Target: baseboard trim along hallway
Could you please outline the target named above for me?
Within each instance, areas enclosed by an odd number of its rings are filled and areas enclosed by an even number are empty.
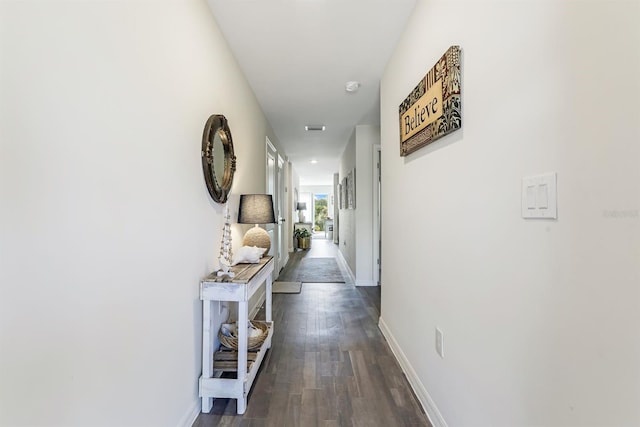
[[[418,400],[422,406],[433,427],[448,427],[438,408],[421,381],[413,368],[404,354],[398,343],[384,321],[380,316],[378,325],[390,348],[406,377]]]
[[[355,284],[357,282],[356,281],[355,277],[341,251],[337,249],[336,253],[337,253],[336,259],[337,261],[343,269],[343,274],[345,271],[348,275],[351,283]]]
[[[193,403],[191,407],[185,414],[178,423],[176,427],[191,427],[194,423],[200,413],[201,406],[200,405],[200,399],[196,399]]]

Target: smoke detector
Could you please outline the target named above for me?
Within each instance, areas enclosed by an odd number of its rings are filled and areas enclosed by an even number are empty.
[[[360,83],[356,81],[347,81],[345,85],[345,90],[350,93],[352,93],[357,92],[360,86]]]

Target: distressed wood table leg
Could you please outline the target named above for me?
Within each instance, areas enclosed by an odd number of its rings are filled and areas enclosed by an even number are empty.
[[[244,414],[246,410],[247,400],[247,392],[245,389],[245,383],[247,375],[247,363],[248,341],[248,301],[240,301],[238,304],[238,363],[237,380],[242,386],[242,396],[239,396],[237,400],[237,414]]]
[[[203,317],[202,368],[202,378],[212,378],[213,374],[213,351],[214,339],[212,325],[212,301],[206,299],[203,303]],[[210,397],[202,397],[202,412],[208,413],[212,410],[213,399]]]
[[[269,275],[266,280],[266,306],[265,308],[266,316],[265,320],[268,322],[272,322],[272,277],[273,276]]]

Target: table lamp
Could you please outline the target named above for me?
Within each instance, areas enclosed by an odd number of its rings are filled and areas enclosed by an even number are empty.
[[[304,202],[298,202],[296,208],[298,210],[298,214],[299,222],[301,223],[305,222],[305,218],[303,213],[301,212],[305,210],[306,210],[306,203]]]
[[[271,245],[270,237],[267,231],[259,226],[259,224],[271,224],[276,223],[273,206],[272,196],[268,194],[248,194],[240,196],[239,210],[238,215],[238,223],[243,224],[254,224],[255,226],[247,231],[243,238],[243,246],[255,246],[261,248],[266,248],[265,253],[268,253]]]

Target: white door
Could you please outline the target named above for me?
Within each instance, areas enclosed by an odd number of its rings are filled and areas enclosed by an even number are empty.
[[[266,193],[273,195],[274,213],[279,224],[269,224],[266,227],[271,239],[271,248],[268,254],[273,256],[275,262],[273,276],[274,281],[278,276],[282,265],[280,265],[280,234],[281,227],[279,223],[280,213],[278,209],[279,203],[278,195],[276,190],[278,181],[276,162],[277,153],[275,147],[266,136]]]
[[[285,215],[286,210],[285,205],[285,180],[284,161],[282,157],[278,154],[277,159],[276,180],[277,178],[276,193],[277,198],[276,207],[277,230],[278,242],[278,256],[276,265],[279,269],[283,268],[287,261],[287,240],[285,237]]]

